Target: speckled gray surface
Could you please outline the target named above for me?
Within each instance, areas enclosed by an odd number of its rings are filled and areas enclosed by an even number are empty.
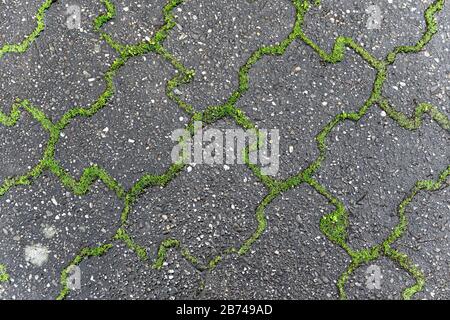
[[[446,0],[321,1],[293,0],[184,0],[57,0],[0,0],[0,299],[328,299],[450,299],[449,241],[450,191],[450,2]],[[235,130],[248,122],[260,129],[280,130],[280,168],[273,177],[261,177],[258,166],[231,164],[173,166],[173,130],[186,128],[193,119],[208,119],[217,106],[226,115],[206,125],[204,129]],[[390,62],[386,57],[399,46],[419,46]],[[79,272],[80,286],[71,287],[66,278],[72,266]],[[99,106],[92,114],[69,117],[74,108],[88,108]],[[105,3],[116,10],[95,29],[94,20],[108,11]],[[67,20],[78,11],[80,25],[74,28]],[[196,76],[185,81],[183,72],[193,69]],[[39,23],[39,8],[48,3]],[[339,41],[345,42],[341,58],[339,51]]]
[[[170,139],[172,131],[184,127],[189,120],[176,105],[165,96],[165,83],[175,75],[169,64],[153,53],[131,61],[120,71],[116,78],[116,94],[108,106],[89,119],[77,119],[65,130],[65,134],[56,150],[56,159],[75,176],[79,177],[83,169],[93,163],[100,165],[106,169],[127,188],[130,188],[143,173],[163,174],[171,164],[171,151],[174,143]]]

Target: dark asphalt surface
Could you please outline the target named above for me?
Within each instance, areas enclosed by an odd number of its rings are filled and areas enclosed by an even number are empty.
[[[349,299],[402,299],[402,292],[423,277],[425,283],[413,299],[450,299],[450,177],[442,175],[450,163],[450,1],[434,0],[325,0],[306,11],[301,30],[324,51],[331,52],[338,36],[348,37],[380,61],[399,46],[416,44],[427,31],[425,12],[434,3],[443,3],[443,8],[434,15],[439,29],[422,49],[410,54],[401,54],[387,68],[387,76],[380,93],[399,112],[411,117],[420,103],[432,104],[443,119],[440,123],[428,115],[411,131],[375,101],[359,121],[339,121],[325,137],[326,149],[321,153],[317,137],[339,113],[358,112],[373,93],[377,71],[359,54],[347,46],[344,60],[328,64],[312,47],[297,37],[281,55],[264,55],[248,69],[249,85],[235,104],[257,128],[280,129],[280,169],[272,179],[283,182],[306,169],[319,158],[321,162],[309,180],[276,193],[246,165],[187,165],[165,185],[148,186],[128,208],[128,198],[97,178],[83,195],[74,191],[69,182],[48,168],[25,184],[10,185],[11,178],[25,175],[43,160],[51,133],[28,110],[22,109],[14,126],[6,123],[16,99],[27,100],[55,124],[73,107],[89,108],[108,87],[104,76],[120,55],[93,26],[94,19],[107,11],[101,0],[57,0],[45,13],[45,28],[23,53],[1,53],[7,44],[19,43],[36,28],[36,13],[44,0],[0,0],[0,299],[55,299],[65,287],[64,272],[71,264],[79,267],[81,287],[67,291],[66,299],[339,299],[341,286]],[[129,58],[113,77],[114,94],[99,111],[89,117],[76,117],[59,132],[52,159],[75,180],[82,179],[83,171],[90,166],[100,166],[129,196],[145,174],[162,175],[171,167],[172,131],[186,128],[192,117],[170,97],[166,83],[181,73],[159,53],[152,52]],[[293,31],[297,12],[292,0],[185,0],[173,9],[175,24],[161,45],[186,68],[196,70],[193,80],[174,89],[175,95],[199,112],[224,104],[240,85],[239,72],[258,48],[280,44]],[[150,40],[165,23],[162,9],[168,0],[113,0],[117,15],[100,28],[123,46]],[[338,285],[352,261],[349,251],[365,252],[383,243],[402,221],[400,210],[404,209],[409,223],[391,247],[408,256],[407,268],[384,252],[356,266],[342,286]],[[342,204],[348,219],[344,246],[323,232],[320,220]],[[155,266],[162,243],[168,239],[177,239],[179,246],[168,249],[160,269]],[[231,116],[206,126],[220,130],[240,128]],[[80,28],[69,28],[67,22],[69,7],[80,8]],[[443,180],[434,190],[421,190],[409,198],[419,180],[436,181]],[[236,251],[261,228],[261,219],[268,223],[244,255]],[[82,254],[84,248],[94,248],[106,244],[112,246],[100,256]],[[371,270],[379,270],[378,286],[370,286]],[[120,229],[126,230],[128,240],[115,237]],[[139,249],[146,253],[146,259],[138,258]]]

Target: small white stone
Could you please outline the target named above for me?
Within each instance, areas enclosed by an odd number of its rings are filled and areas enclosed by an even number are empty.
[[[54,198],[56,197],[52,197],[51,200],[51,201],[56,207],[58,204],[58,203],[56,199]]]

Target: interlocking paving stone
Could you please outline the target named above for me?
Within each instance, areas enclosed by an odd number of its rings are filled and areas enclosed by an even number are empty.
[[[48,134],[30,114],[23,113],[17,125],[13,127],[3,128],[0,131],[0,151],[2,156],[0,158],[0,183],[3,183],[7,178],[23,174],[33,166],[37,164],[42,157],[43,151],[48,138]]]
[[[60,143],[57,148],[56,159],[75,176],[80,176],[83,169],[92,164],[97,164],[106,169],[123,184],[126,188],[130,188],[143,173],[148,172],[159,174],[164,173],[171,165],[171,152],[174,144],[171,140],[172,131],[184,127],[188,120],[184,113],[170,100],[165,96],[165,83],[174,76],[174,72],[169,64],[155,54],[150,54],[132,60],[120,70],[115,80],[116,88],[116,93],[112,100],[105,108],[89,119],[76,119],[65,131]]]
[[[224,2],[218,2],[206,0],[188,1],[181,5],[176,12],[178,26],[174,28],[165,44],[166,48],[171,52],[187,66],[196,70],[196,76],[192,83],[180,88],[183,99],[200,109],[204,109],[208,106],[223,104],[238,86],[238,79],[237,75],[240,68],[254,51],[264,45],[274,44],[284,39],[291,31],[294,21],[294,11],[290,2],[286,0],[264,1],[232,0]]]
[[[122,43],[133,44],[137,43],[153,36],[160,25],[164,24],[163,16],[160,9],[166,4],[166,0],[121,0],[115,2],[117,9],[117,19],[105,26],[103,30],[115,38],[120,40]]]
[[[431,194],[427,193],[420,194],[409,208],[408,215],[410,222],[410,226],[408,234],[402,239],[398,241],[396,247],[410,256],[413,262],[420,266],[424,271],[427,280],[425,286],[424,291],[417,294],[417,299],[447,299],[450,290],[449,283],[449,267],[448,262],[450,251],[448,235],[449,225],[449,217],[445,213],[450,207],[449,199],[448,195],[450,190],[446,188]]]
[[[365,1],[303,0],[252,1],[154,0],[26,1],[0,0],[0,184],[0,299],[180,299],[184,298],[371,299],[448,299],[447,244],[448,187],[450,183],[450,126],[448,103],[448,0]],[[280,129],[280,167],[276,176],[265,176],[259,165],[213,165],[172,163],[172,130],[191,128],[194,120],[203,120],[206,128]],[[81,290],[70,287],[71,271],[76,266],[81,272]],[[372,279],[374,266],[380,268],[380,288],[371,288],[366,279]],[[80,28],[73,28],[73,19],[80,8]]]
[[[334,65],[324,64],[310,48],[296,41],[290,46],[282,57],[265,57],[254,66],[250,73],[250,90],[237,104],[255,123],[260,128],[275,128],[280,130],[280,169],[277,177],[285,179],[301,171],[317,158],[318,154],[315,138],[326,124],[332,120],[339,113],[357,111],[370,96],[375,72],[356,54],[350,55],[341,63]]]
[[[0,260],[8,266],[8,272],[11,278],[10,282],[2,286],[1,298],[26,299],[55,299],[60,289],[60,271],[67,266],[73,258],[73,253],[86,246],[95,246],[109,239],[114,233],[117,227],[122,205],[111,191],[100,184],[96,184],[86,196],[75,196],[62,187],[55,177],[50,175],[41,177],[34,185],[15,189],[4,195],[0,207],[2,218],[0,225]]]
[[[5,55],[0,63],[1,92],[0,103],[2,112],[8,110],[16,98],[29,100],[34,104],[38,106],[52,119],[57,120],[68,110],[75,107],[86,107],[93,103],[105,89],[105,83],[103,76],[117,54],[93,31],[92,20],[102,12],[102,5],[97,1],[87,1],[79,4],[82,16],[81,29],[67,29],[67,6],[73,3],[69,0],[63,0],[54,3],[46,15],[46,29],[24,55],[13,54]],[[30,25],[35,25],[34,20],[29,20]]]
[[[127,249],[124,245],[118,244],[113,249],[100,259],[93,258],[85,261],[80,265],[82,286],[82,290],[73,290],[68,299],[138,299],[142,300],[155,299],[195,299],[198,295],[198,291],[201,281],[201,274],[185,260],[181,256],[179,252],[173,251],[169,254],[166,262],[161,270],[154,270],[148,265],[139,260],[135,254]]]
[[[2,0],[0,3],[0,28],[2,31],[0,35],[0,47],[7,43],[15,43],[23,40],[23,36],[32,32],[34,28],[34,16],[42,2],[41,0],[32,0],[20,1]]]
[[[424,32],[425,26],[423,15],[428,6],[434,1],[430,0],[419,1],[409,0],[400,1],[390,0],[381,0],[376,2],[369,0],[351,0],[345,1],[333,0],[321,1],[321,6],[313,6],[306,16],[304,31],[322,47],[330,50],[337,36],[345,36],[353,38],[370,52],[382,59],[397,46],[416,43]],[[371,28],[369,24],[379,13],[382,19],[380,24],[373,23]]]
[[[417,132],[409,132],[405,135],[404,130],[389,118],[382,117],[379,110],[370,112],[357,124],[348,122],[339,127],[329,136],[330,146],[328,158],[317,175],[319,181],[328,187],[330,191],[343,201],[350,213],[349,242],[355,248],[369,247],[382,242],[392,231],[398,221],[397,208],[417,181],[432,178],[438,174],[441,169],[445,167],[450,157],[450,148],[446,148],[450,143],[450,136],[433,122],[427,121]],[[359,148],[364,148],[364,152],[360,152]]]
[[[417,104],[425,101],[433,104],[446,114],[450,116],[450,58],[448,53],[450,52],[450,3],[447,2],[443,10],[437,17],[438,22],[440,25],[440,31],[432,40],[425,50],[417,55],[406,55],[399,57],[398,61],[391,67],[391,72],[385,87],[385,95],[399,110],[408,114],[412,113]]]
[[[243,259],[234,257],[226,260],[223,264],[218,266],[207,279],[207,286],[201,298],[232,299],[334,299],[338,297],[335,289],[336,280],[345,269],[348,259],[344,251],[339,249],[328,241],[321,232],[319,228],[320,217],[333,209],[326,200],[309,187],[301,186],[286,193],[271,204],[266,211],[269,226],[266,233],[254,247],[249,255]]]
[[[245,165],[231,166],[229,170],[225,170],[222,166],[197,166],[189,167],[176,179],[163,189],[158,187],[150,189],[138,201],[129,218],[129,234],[134,238],[136,242],[148,248],[151,255],[155,255],[161,242],[171,238],[178,239],[185,248],[205,265],[216,256],[231,247],[239,248],[258,226],[254,213],[266,192],[264,187]]]

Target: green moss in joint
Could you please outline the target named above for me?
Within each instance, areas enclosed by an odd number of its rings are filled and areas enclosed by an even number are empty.
[[[10,277],[8,273],[7,272],[6,267],[2,264],[0,264],[0,283],[9,281]]]

